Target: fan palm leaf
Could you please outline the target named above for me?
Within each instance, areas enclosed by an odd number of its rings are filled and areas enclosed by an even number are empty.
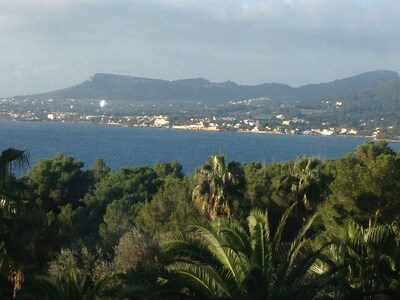
[[[29,166],[29,158],[27,154],[26,150],[18,150],[13,148],[9,148],[5,150],[4,150],[0,156],[0,180],[3,180],[6,175],[12,172],[13,168],[22,168],[28,166]]]
[[[28,288],[24,295],[28,299],[36,300],[34,299],[63,300],[97,300],[105,297],[108,284],[114,275],[110,274],[106,276],[98,282],[92,282],[88,276],[82,276],[73,272],[68,274],[65,278],[57,279],[51,278],[47,276],[37,276],[32,287]]]
[[[192,197],[194,201],[199,208],[201,212],[205,213],[213,220],[220,216],[231,216],[233,212],[233,205],[230,198],[230,195],[232,191],[239,182],[238,178],[231,172],[225,162],[225,156],[221,155],[209,156],[205,165],[203,166],[196,172],[195,177],[196,185],[193,190]]]
[[[387,295],[400,289],[400,260],[399,231],[397,226],[388,224],[382,225],[375,224],[366,228],[353,221],[349,221],[346,226],[345,236],[340,239],[331,236],[332,246],[326,249],[326,255],[322,263],[321,261],[315,270],[319,269],[327,271],[335,269],[342,271],[337,273],[338,290],[343,295],[356,298],[369,297],[380,294]]]
[[[210,227],[193,226],[190,232],[170,234],[161,244],[168,258],[163,263],[164,267],[163,272],[156,273],[155,277],[159,279],[150,281],[157,286],[154,288],[160,290],[160,285],[170,288],[171,279],[174,284],[180,282],[175,288],[180,291],[185,291],[188,297],[196,298],[201,295],[201,299],[242,299],[261,298],[265,299],[310,298],[327,282],[322,280],[323,275],[319,276],[314,275],[313,280],[309,280],[310,269],[319,257],[321,251],[313,251],[304,235],[315,218],[310,219],[306,226],[301,230],[295,240],[290,243],[288,250],[283,250],[282,234],[287,218],[296,207],[292,206],[283,215],[276,231],[272,234],[269,227],[268,214],[259,210],[253,210],[247,220],[246,228],[237,221],[230,219],[220,219],[212,223]],[[136,282],[134,285],[136,290],[141,285]]]

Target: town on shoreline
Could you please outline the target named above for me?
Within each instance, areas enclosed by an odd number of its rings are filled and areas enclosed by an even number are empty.
[[[187,125],[170,125],[166,123],[168,121],[168,117],[160,115],[161,116],[141,116],[140,119],[144,118],[150,121],[163,119],[165,124],[161,125],[157,122],[153,123],[142,123],[130,124],[122,122],[114,122],[109,119],[102,117],[100,121],[96,122],[92,120],[84,119],[74,121],[70,120],[56,119],[51,119],[47,120],[16,118],[11,121],[30,122],[53,122],[68,123],[91,124],[105,125],[140,128],[165,129],[211,132],[230,132],[254,134],[292,135],[317,135],[329,137],[330,136],[355,137],[360,138],[364,138],[376,140],[383,140],[391,142],[400,142],[400,139],[396,139],[380,138],[376,136],[369,136],[359,135],[355,133],[337,132],[335,131],[331,132],[315,130],[306,130],[305,132],[297,131],[291,131],[279,130],[279,128],[275,128],[274,130],[260,130],[256,127],[249,129],[234,128],[232,129],[222,129],[215,125],[207,126],[201,121]]]
[[[184,130],[215,131],[243,132],[248,133],[304,135],[339,136],[353,136],[364,137],[373,139],[400,140],[400,135],[397,134],[396,126],[379,127],[370,120],[357,120],[342,122],[336,120],[334,116],[326,115],[310,110],[311,109],[299,111],[296,107],[282,104],[278,105],[267,99],[253,99],[242,101],[231,101],[223,105],[212,106],[199,103],[173,104],[164,103],[160,104],[136,104],[126,101],[115,101],[90,99],[77,101],[73,99],[61,100],[46,99],[40,100],[14,99],[1,99],[0,120],[33,121],[64,122],[117,125],[129,127],[168,128]],[[334,105],[340,107],[341,102],[335,102]]]

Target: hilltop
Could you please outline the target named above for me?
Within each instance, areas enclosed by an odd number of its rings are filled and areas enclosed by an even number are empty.
[[[28,99],[89,99],[125,100],[140,102],[163,102],[167,101],[180,102],[202,101],[209,103],[221,103],[231,100],[258,98],[262,97],[282,101],[309,101],[338,96],[362,91],[388,81],[398,79],[400,75],[394,71],[381,71],[369,72],[327,83],[311,84],[299,87],[292,87],[288,85],[277,83],[266,83],[258,85],[240,85],[234,82],[228,81],[220,83],[215,83],[202,78],[188,79],[169,81],[157,79],[99,73],[94,75],[88,80],[68,88],[39,94],[22,96]]]

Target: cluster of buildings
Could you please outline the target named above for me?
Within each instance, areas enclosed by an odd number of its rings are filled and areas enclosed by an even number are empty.
[[[113,103],[108,103],[104,100],[98,101],[90,100],[77,102],[73,99],[56,103],[51,99],[44,101],[35,100],[31,101],[26,100],[14,101],[14,99],[2,99],[0,103],[0,119],[35,121],[48,121],[94,123],[119,125],[137,127],[170,128],[186,130],[219,131],[229,131],[282,134],[301,134],[329,136],[334,135],[369,135],[379,139],[382,135],[382,128],[367,132],[364,130],[360,132],[356,128],[333,127],[327,122],[322,122],[319,127],[305,119],[298,117],[289,117],[281,113],[273,114],[266,120],[252,119],[250,113],[242,114],[249,117],[216,116],[192,118],[186,117],[187,111],[181,112],[181,116],[171,119],[166,115],[151,115],[150,109],[145,112],[141,105],[126,104],[122,109]],[[247,100],[231,101],[230,105],[253,105],[257,106],[261,103],[270,100],[267,98],[256,98]],[[339,108],[343,103],[337,101],[334,105]],[[130,110],[132,114],[122,115]]]
[[[168,117],[163,115],[153,116],[117,116],[95,115],[90,115],[86,116],[80,116],[78,122],[98,123],[116,125],[130,126],[137,127],[154,127],[158,128],[165,127],[167,128],[170,127],[170,123]]]
[[[275,116],[276,121],[274,125],[261,125],[259,120],[251,119],[240,119],[232,117],[211,117],[183,119],[172,124],[167,115],[159,115],[149,116],[145,115],[133,116],[128,115],[124,116],[119,116],[99,114],[84,115],[73,112],[64,112],[58,111],[39,114],[28,111],[24,113],[7,112],[6,117],[8,119],[34,121],[52,121],[71,122],[96,123],[138,127],[165,128],[170,128],[186,130],[219,131],[231,131],[261,133],[288,134],[300,134],[323,135],[327,136],[334,135],[357,135],[358,131],[352,128],[332,128],[299,129],[309,122],[303,119],[297,118],[286,119],[283,115],[279,114]],[[374,137],[379,137],[380,132],[379,127],[373,134]]]

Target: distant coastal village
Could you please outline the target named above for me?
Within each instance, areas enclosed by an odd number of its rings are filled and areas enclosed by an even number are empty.
[[[354,129],[341,128],[339,129],[333,127],[326,129],[314,128],[302,131],[297,128],[291,129],[288,127],[290,123],[305,122],[305,120],[296,118],[289,120],[284,120],[284,115],[277,115],[276,118],[283,120],[281,125],[270,127],[269,126],[261,127],[259,120],[247,119],[239,119],[231,117],[224,117],[218,118],[214,116],[211,118],[191,118],[190,121],[183,125],[179,125],[171,124],[168,116],[159,115],[157,116],[125,116],[117,118],[111,116],[107,117],[103,116],[81,116],[78,122],[98,123],[105,124],[138,127],[161,128],[168,128],[184,130],[217,131],[230,131],[256,133],[289,134],[295,135],[295,134],[318,135],[328,136],[335,135],[357,135],[358,131]],[[50,115],[51,120],[64,121],[61,115]],[[370,135],[375,138],[379,138],[379,129]]]
[[[235,117],[228,117],[218,116],[181,119],[171,122],[170,117],[166,115],[123,115],[119,116],[102,114],[85,114],[76,112],[64,111],[41,111],[37,112],[31,111],[21,112],[9,111],[2,109],[0,118],[8,120],[21,121],[66,122],[117,125],[128,127],[157,128],[169,128],[183,130],[216,131],[227,131],[253,133],[284,134],[298,135],[296,134],[329,136],[336,135],[358,136],[359,131],[353,128],[339,127],[332,127],[326,128],[327,122],[322,123],[323,127],[319,128],[318,127],[305,129],[309,123],[307,120],[298,117],[288,118],[282,114],[275,114],[274,125],[267,126],[262,126],[260,120],[254,119],[243,119]],[[368,136],[374,138],[380,138],[380,129],[378,128]],[[100,101],[100,106],[103,107],[108,103]],[[1,101],[4,103],[7,99]],[[297,127],[295,125],[302,125]]]
[[[96,74],[85,82],[65,89],[41,94],[21,96],[0,99],[0,120],[64,122],[108,124],[132,127],[169,128],[185,130],[226,131],[258,133],[315,135],[330,136],[336,135],[369,137],[377,139],[400,140],[400,79],[398,73],[391,71],[373,71],[327,83],[313,84],[295,88],[283,84],[269,83],[253,86],[239,85],[233,82],[214,83],[201,78],[170,81],[106,74]]]

